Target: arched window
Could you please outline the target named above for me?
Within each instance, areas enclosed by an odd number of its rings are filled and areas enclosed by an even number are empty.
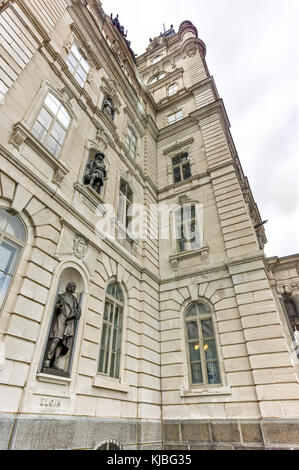
[[[176,232],[177,248],[179,253],[187,251],[195,250],[200,248],[200,240],[199,225],[198,216],[195,204],[183,204],[175,213],[175,226]]]
[[[104,441],[103,441],[99,444],[96,446],[95,450],[99,451],[102,450],[121,450],[121,444],[117,441],[113,439],[108,439]]]
[[[188,307],[185,313],[185,322],[186,340],[188,360],[189,372],[192,385],[201,384],[220,384],[221,382],[218,357],[215,338],[212,316],[212,312],[209,306],[202,302],[195,302]]]
[[[0,309],[2,307],[14,275],[16,271],[19,260],[26,241],[26,234],[24,226],[18,216],[12,214],[7,210],[3,208],[0,208]]]
[[[101,343],[99,365],[99,373],[115,378],[119,378],[120,374],[121,344],[122,340],[123,318],[124,300],[122,291],[120,287],[117,283],[112,283],[107,287],[105,302],[103,323]]]
[[[127,228],[129,227],[130,219],[130,208],[132,204],[133,200],[133,194],[132,190],[130,186],[125,180],[121,178],[120,183],[120,188],[118,206],[118,212],[117,217],[119,221],[123,226]]]
[[[59,155],[67,133],[71,120],[71,118],[66,109],[62,104],[52,93],[48,93],[41,110],[31,130],[32,134],[56,157]]]

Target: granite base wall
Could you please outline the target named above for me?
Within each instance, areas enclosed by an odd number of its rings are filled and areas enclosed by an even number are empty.
[[[263,420],[214,420],[192,421],[165,421],[163,424],[163,441],[165,450],[242,450],[251,449],[255,450],[290,449],[299,449],[299,420],[284,420],[267,419]]]
[[[25,415],[1,414],[0,419],[0,450],[70,450],[81,449],[92,450],[103,441],[107,439],[114,439],[120,442],[124,450],[241,450],[248,449],[253,450],[294,449],[299,450],[299,420],[279,420],[273,419],[259,420],[222,420],[166,421],[162,424],[158,422],[143,422],[135,420],[116,420],[80,417]]]
[[[162,449],[162,425],[158,422],[142,422],[135,420],[116,420],[81,417],[51,416],[31,415],[0,415],[0,449],[3,450],[9,449],[14,450],[73,450],[78,449],[90,450],[94,449],[103,441],[107,439],[113,439],[121,442],[123,450]]]

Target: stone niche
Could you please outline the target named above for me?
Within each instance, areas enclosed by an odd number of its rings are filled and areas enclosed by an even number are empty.
[[[50,322],[46,341],[43,353],[41,369],[42,373],[64,377],[70,377],[75,346],[77,337],[78,327],[80,321],[84,292],[84,283],[81,274],[75,269],[71,267],[67,267],[61,274],[59,280],[58,287],[53,299],[53,304]],[[71,319],[65,322],[63,318],[59,321],[56,320],[60,314],[57,306],[58,304],[59,296],[65,294],[70,283],[72,283],[76,286],[75,291],[71,294],[76,298],[78,309],[78,319]],[[55,365],[55,353],[53,359],[49,361],[49,353],[53,340],[57,335],[57,329],[63,332],[59,336],[67,335],[68,340],[60,340],[58,347],[62,346],[62,348]]]

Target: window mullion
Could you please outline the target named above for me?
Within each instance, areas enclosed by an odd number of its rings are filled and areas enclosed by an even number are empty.
[[[113,303],[111,303],[112,310],[113,312],[111,324],[109,320],[109,323],[111,328],[110,329],[109,347],[109,351],[108,366],[108,374],[110,377],[110,370],[112,355],[112,348],[113,332],[113,328],[115,312],[115,304]]]
[[[200,342],[200,350],[201,362],[203,379],[203,383],[205,384],[209,383],[208,382],[207,374],[205,357],[204,344],[204,340],[202,330],[201,320],[199,318],[197,319],[198,325],[199,336]]]

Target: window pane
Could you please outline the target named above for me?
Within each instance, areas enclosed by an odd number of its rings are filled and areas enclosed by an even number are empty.
[[[200,349],[200,345],[198,341],[196,342],[189,343],[189,353],[190,361],[199,361],[201,360]]]
[[[191,177],[191,171],[190,164],[188,163],[184,165],[183,166],[183,179],[185,180]]]
[[[103,372],[104,365],[105,353],[105,349],[101,348],[100,354],[99,367],[99,371],[102,372]]]
[[[75,44],[73,44],[71,49],[71,53],[76,57],[78,61],[80,61],[82,57],[81,52],[80,54],[79,50]]]
[[[202,375],[201,364],[199,363],[191,363],[190,365],[191,371],[192,383],[194,384],[201,383],[203,382]]]
[[[115,284],[113,283],[109,285],[107,289],[107,293],[112,296],[115,297]]]
[[[197,322],[187,322],[187,327],[188,339],[190,340],[194,339],[198,339],[199,337],[198,331],[198,327]]]
[[[188,317],[192,316],[197,315],[196,306],[197,305],[193,303],[187,310],[185,316]]]
[[[84,81],[82,82],[85,82],[87,77],[87,74],[84,69],[80,66],[79,67],[78,65],[77,72],[82,80]]]
[[[208,383],[211,384],[217,384],[221,383],[219,369],[218,362],[214,361],[216,362],[209,362],[205,365],[207,365]]]
[[[117,341],[118,330],[117,328],[113,328],[113,334],[112,345],[112,349],[114,350],[116,349]]]
[[[104,320],[108,320],[109,304],[108,302],[105,302],[104,313]]]
[[[9,287],[11,280],[12,279],[10,275],[5,274],[1,272],[0,273],[0,308],[1,308],[5,297]]]
[[[24,227],[22,223],[18,217],[10,213],[5,209],[0,208],[0,229],[4,231],[8,234],[13,236],[21,241],[25,242],[26,238],[26,233]]]
[[[0,270],[6,272],[4,273],[13,274],[17,264],[20,252],[21,249],[15,244],[5,239],[1,242],[0,249]]]
[[[44,128],[48,130],[52,121],[53,118],[48,111],[44,108],[42,108],[42,109],[37,119],[37,120]]]
[[[43,127],[36,121],[34,125],[31,130],[32,134],[41,142],[43,141],[47,133],[47,130]]]
[[[57,156],[59,153],[61,149],[61,147],[59,143],[50,136],[49,137],[46,144],[45,145],[51,153],[55,156]]]
[[[174,166],[180,164],[181,160],[181,157],[179,156],[172,158],[172,162]]]
[[[48,94],[45,100],[45,103],[48,107],[53,113],[56,117],[56,115],[61,105],[58,99],[51,94]]]
[[[102,337],[101,342],[101,346],[105,347],[106,346],[107,334],[107,327],[106,323],[103,324]]]
[[[118,213],[117,217],[121,224],[125,226],[126,222],[126,198],[121,193],[119,196]]]
[[[67,59],[67,64],[69,67],[70,68],[75,69],[78,63],[78,61],[72,53],[70,53]]]
[[[217,352],[215,340],[205,340],[204,343],[204,348],[206,360],[217,360]]]
[[[66,133],[62,126],[57,122],[56,121],[51,132],[51,136],[61,145],[63,144],[65,137]]]
[[[203,320],[201,321],[203,336],[205,338],[213,338],[214,336],[214,334],[212,320]]]
[[[180,182],[181,180],[181,171],[180,166],[176,166],[178,167],[174,167],[173,170],[174,179],[174,183]]]
[[[57,118],[63,125],[66,129],[68,129],[70,122],[70,117],[66,111],[64,107],[61,106],[61,107],[58,113]]]
[[[90,69],[90,67],[87,61],[83,58],[82,57],[80,65],[82,66],[86,73],[88,73]]]
[[[116,353],[115,371],[115,378],[119,378],[120,366],[120,353]]]
[[[211,313],[211,311],[208,305],[203,303],[197,303],[197,307],[199,314],[206,314]]]
[[[114,369],[115,365],[116,353],[114,352],[112,352],[111,357],[110,367],[110,371],[109,375],[112,377],[114,377]]]
[[[78,73],[76,73],[75,78],[81,87],[85,86],[84,85],[84,80],[82,80],[82,79]]]

